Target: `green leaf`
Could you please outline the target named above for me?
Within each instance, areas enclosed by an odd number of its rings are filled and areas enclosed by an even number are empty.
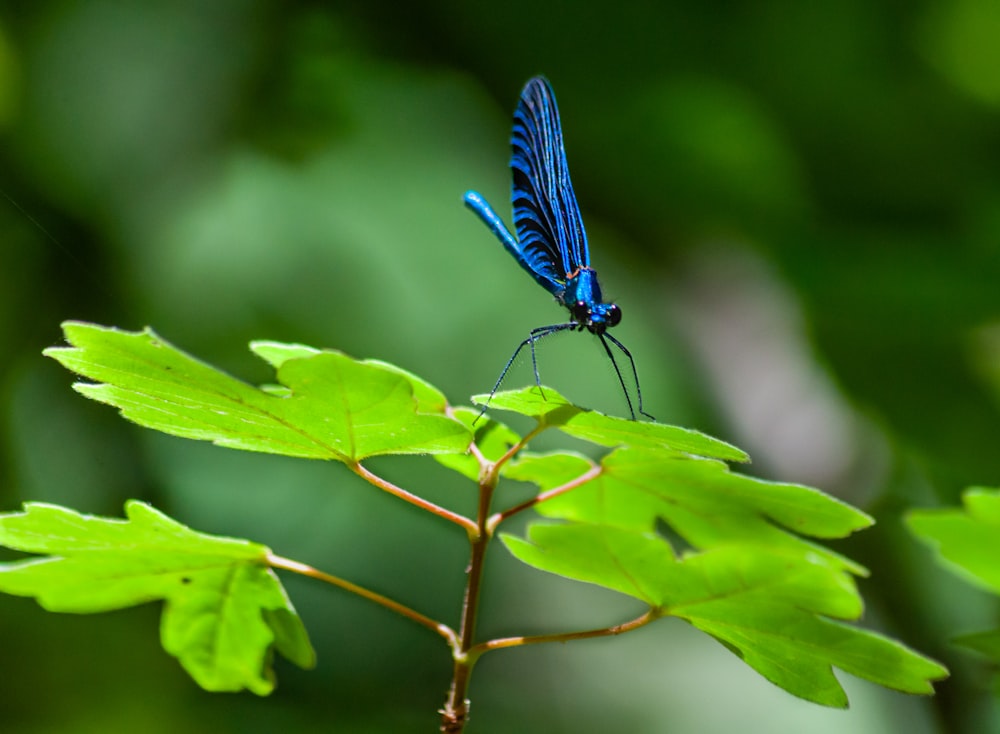
[[[930,681],[945,676],[945,668],[888,639],[832,620],[855,620],[862,614],[862,603],[851,574],[866,574],[864,567],[802,537],[840,538],[873,523],[865,514],[810,487],[763,481],[731,472],[725,463],[661,448],[619,448],[600,461],[600,472],[577,488],[535,505],[540,514],[570,521],[567,525],[530,525],[526,539],[503,534],[503,542],[518,559],[542,570],[611,589],[641,599],[660,615],[680,617],[716,638],[764,676],[795,695],[829,706],[847,706],[847,699],[831,668],[836,667],[888,687],[914,693],[932,693]],[[591,459],[562,452],[524,458],[504,476],[537,483],[542,490],[556,489],[595,469]],[[658,533],[660,520],[667,523],[678,549],[692,547],[703,552],[680,552]]]
[[[1000,593],[1000,490],[981,488],[971,488],[963,493],[964,510],[953,508],[911,510],[907,517],[907,524],[913,533],[935,549],[941,558],[959,575],[971,582],[995,593]]]
[[[517,559],[542,570],[609,588],[642,600],[662,615],[679,617],[716,638],[767,679],[797,696],[828,706],[846,707],[848,698],[831,670],[832,666],[887,687],[911,693],[932,693],[930,682],[948,674],[942,666],[889,639],[827,619],[857,619],[863,608],[851,577],[818,558],[744,546],[727,546],[677,559],[668,543],[653,533],[603,525],[583,524],[558,525],[536,524],[529,528],[527,540],[504,534],[501,539]]]
[[[946,566],[959,576],[973,584],[996,594],[1000,594],[1000,490],[985,488],[971,488],[962,493],[963,508],[945,508],[913,510],[907,515],[906,522],[913,533],[934,549]],[[953,639],[954,643],[982,654],[1000,664],[1000,630],[991,630],[961,636]]]
[[[660,518],[689,545],[701,549],[737,543],[774,548],[823,558],[834,567],[858,574],[867,574],[863,566],[799,537],[838,538],[873,524],[868,515],[815,489],[799,485],[764,481],[732,472],[723,462],[645,449],[617,449],[602,460],[603,473],[574,490],[537,505],[537,511],[545,516],[647,532],[654,530]],[[592,469],[591,461],[571,454],[561,453],[525,458],[507,476],[524,481],[536,481],[544,491],[559,486]]]
[[[490,403],[492,407],[533,417],[544,425],[554,427],[572,436],[607,447],[626,446],[663,449],[683,454],[743,462],[749,459],[746,453],[731,445],[694,430],[656,423],[641,422],[609,416],[574,406],[553,389],[533,387],[512,391],[497,392]],[[485,404],[490,395],[476,395],[472,400],[479,404]]]
[[[572,452],[554,452],[542,454],[523,453],[519,455],[519,461],[505,470],[503,476],[510,479],[537,484],[541,490],[548,490],[570,482],[593,468],[595,463],[586,456]],[[544,503],[538,506],[539,511],[546,507]]]
[[[303,625],[276,576],[267,565],[268,548],[248,541],[208,535],[191,530],[141,502],[129,501],[125,507],[127,520],[87,516],[55,505],[27,503],[24,512],[0,514],[0,543],[8,548],[47,556],[0,565],[0,592],[33,597],[47,610],[56,612],[91,613],[119,609],[158,600],[165,601],[160,632],[164,649],[175,657],[200,686],[211,691],[235,691],[246,689],[263,696],[275,687],[271,660],[273,648],[301,667],[312,667],[316,658]]]
[[[452,410],[452,416],[474,432],[474,442],[480,453],[487,461],[495,462],[500,458],[513,446],[519,442],[521,437],[506,425],[484,416],[480,419],[480,411],[463,407],[459,407]],[[481,469],[478,460],[469,453],[464,454],[439,454],[434,457],[439,463],[460,473],[474,481],[478,481]],[[517,465],[517,459],[507,464],[505,468]]]
[[[557,421],[562,413],[575,414],[582,411],[550,387],[531,386],[520,389],[496,392],[492,397],[487,393],[472,396],[472,401],[478,405],[487,405],[491,408],[517,413],[541,420],[551,416]]]
[[[172,435],[213,442],[231,448],[301,457],[354,462],[370,456],[386,454],[464,453],[472,436],[463,424],[440,414],[444,400],[432,387],[399,369],[381,364],[354,360],[338,352],[268,342],[256,344],[255,351],[276,366],[280,388],[258,389],[184,354],[149,330],[135,333],[69,321],[63,327],[71,347],[51,348],[44,353],[95,383],[77,383],[74,387],[83,395],[118,408],[125,418]]]
[[[312,357],[323,351],[310,346],[299,344],[284,343],[264,340],[250,342],[250,348],[252,352],[269,363],[274,369],[279,369],[287,360]]]
[[[748,455],[734,446],[691,429],[656,423],[644,423],[588,411],[569,418],[557,426],[562,431],[570,435],[608,447],[623,446],[667,450],[683,454],[740,462],[750,461]]]
[[[444,413],[447,406],[447,400],[443,393],[426,381],[399,367],[380,360],[366,359],[359,363],[375,366],[399,375],[409,382],[413,390],[414,397],[417,402],[417,411],[421,413]],[[287,360],[310,357],[322,354],[323,350],[300,344],[290,344],[261,340],[250,343],[251,351],[278,370]]]

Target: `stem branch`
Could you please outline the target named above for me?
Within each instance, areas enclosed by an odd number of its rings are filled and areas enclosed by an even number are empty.
[[[541,493],[513,507],[493,515],[489,519],[487,523],[487,531],[492,534],[500,523],[512,516],[524,510],[564,493],[574,489],[596,478],[602,473],[603,469],[601,465],[594,465],[590,470],[563,485]]]
[[[642,615],[630,621],[609,627],[569,633],[557,633],[545,635],[500,638],[482,643],[473,647],[468,653],[470,657],[477,657],[488,651],[493,650],[526,645],[553,642],[566,642],[574,640],[617,635],[637,629],[656,620],[660,615],[658,610],[651,608]]]
[[[399,487],[370,471],[359,462],[346,464],[350,469],[367,481],[379,488],[403,500],[456,524],[465,529],[471,538],[480,531],[478,525],[468,518],[422,498]]]
[[[269,553],[267,557],[267,562],[271,567],[280,568],[323,581],[355,594],[382,606],[434,631],[440,635],[454,648],[458,638],[455,632],[449,627],[387,597],[343,579],[318,570],[306,564]]]

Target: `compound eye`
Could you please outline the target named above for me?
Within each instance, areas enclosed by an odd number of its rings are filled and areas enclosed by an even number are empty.
[[[611,304],[607,312],[608,326],[611,327],[615,326],[621,321],[622,315],[621,308],[615,304]]]

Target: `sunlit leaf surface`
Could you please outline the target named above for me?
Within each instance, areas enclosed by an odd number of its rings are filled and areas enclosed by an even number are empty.
[[[741,462],[749,460],[747,454],[734,446],[694,430],[651,422],[642,422],[609,416],[593,411],[588,411],[573,405],[552,388],[535,386],[512,391],[498,392],[489,403],[492,408],[514,412],[535,418],[542,424],[554,427],[570,435],[608,447],[626,445],[641,447],[667,449],[675,452]],[[484,405],[489,395],[477,395],[472,400]]]
[[[301,667],[312,667],[316,658],[302,623],[277,578],[265,562],[268,548],[248,541],[207,535],[189,529],[143,503],[133,500],[126,504],[126,521],[85,515],[58,506],[28,502],[23,513],[0,514],[0,545],[43,557],[0,565],[0,592],[35,598],[45,609],[56,612],[89,613],[109,611],[160,600],[164,602],[161,632],[162,646],[177,659],[198,684],[209,691],[235,691],[246,689],[262,696],[275,687],[271,661],[274,648]]]
[[[466,450],[472,435],[464,425],[441,414],[444,406],[440,394],[426,383],[397,368],[354,360],[335,351],[319,351],[297,345],[258,344],[255,351],[276,366],[280,389],[263,390],[236,379],[176,349],[150,330],[131,332],[73,322],[63,325],[67,341],[73,346],[48,349],[46,354],[91,381],[74,385],[85,396],[115,406],[130,421],[177,436],[210,441],[226,447],[301,457],[353,461],[380,454],[459,453]]]
[[[740,545],[722,547],[705,552],[676,556],[667,541],[653,533],[602,525],[575,523],[566,525],[531,525],[526,538],[503,535],[503,541],[516,558],[541,570],[603,586],[642,600],[663,615],[681,618],[719,640],[764,677],[793,694],[826,706],[847,707],[847,697],[832,671],[832,666],[890,688],[913,693],[932,693],[931,681],[946,676],[944,667],[889,639],[833,620],[858,619],[863,605],[849,574],[805,553],[785,552]]]

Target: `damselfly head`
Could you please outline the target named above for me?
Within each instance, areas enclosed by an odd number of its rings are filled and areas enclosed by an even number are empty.
[[[570,308],[571,317],[574,321],[591,332],[597,334],[602,334],[608,328],[614,327],[621,321],[622,311],[618,305],[605,303],[589,303],[583,300],[578,300]]]

